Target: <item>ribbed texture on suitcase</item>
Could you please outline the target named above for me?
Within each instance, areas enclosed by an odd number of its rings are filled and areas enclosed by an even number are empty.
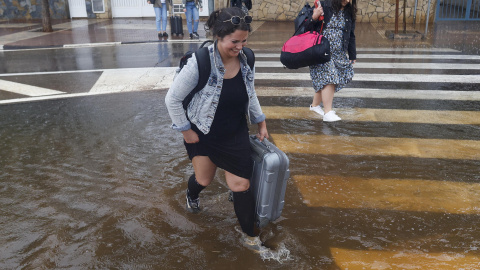
[[[274,221],[280,217],[285,203],[284,201],[287,183],[290,174],[289,167],[289,159],[283,152],[265,138],[264,142],[260,142],[255,136],[251,136],[250,141],[252,152],[252,158],[254,162],[254,169],[251,181],[251,187],[253,191],[256,202],[256,213],[257,223],[260,228],[268,224],[269,222]]]

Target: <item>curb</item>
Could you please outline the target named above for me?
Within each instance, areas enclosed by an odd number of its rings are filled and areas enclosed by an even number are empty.
[[[101,47],[122,45],[135,44],[159,43],[169,42],[172,43],[201,43],[206,40],[200,39],[192,40],[186,39],[188,40],[178,39],[169,39],[167,40],[158,40],[136,41],[114,42],[90,43],[75,44],[53,45],[48,45],[42,46],[34,45],[30,46],[16,45],[0,45],[0,51],[20,50],[39,49],[47,49],[68,48],[76,48],[97,47]]]

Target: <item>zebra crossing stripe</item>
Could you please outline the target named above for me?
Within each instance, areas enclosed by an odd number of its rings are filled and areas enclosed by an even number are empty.
[[[457,214],[480,214],[480,209],[476,206],[480,204],[480,183],[472,183],[409,179],[368,179],[360,177],[350,177],[334,175],[293,175],[293,180],[300,191],[304,202],[311,207],[326,207],[348,209],[375,209],[405,211],[431,212]]]
[[[365,155],[384,156],[395,156],[425,158],[457,159],[474,160],[480,160],[480,141],[472,140],[453,140],[431,139],[403,138],[371,137],[355,137],[339,136],[317,135],[291,134],[271,134],[277,147],[286,152],[292,153],[338,155],[350,155],[361,156]]]
[[[462,55],[460,54],[456,55],[434,54],[363,54],[359,53],[361,54],[357,54],[357,59],[425,59],[448,60],[480,60],[480,55]],[[255,54],[256,58],[280,58],[280,54],[276,53],[259,53]]]
[[[457,91],[435,90],[427,90],[397,89],[393,90],[385,89],[363,88],[343,88],[340,92],[335,93],[335,97],[375,98],[400,99],[414,99],[437,100],[465,100],[480,101],[480,92],[476,91]],[[258,96],[288,96],[309,97],[313,97],[314,92],[313,87],[256,87],[255,89]]]
[[[359,68],[382,69],[422,69],[445,70],[480,70],[480,64],[461,64],[439,63],[386,63],[368,62],[364,62],[358,61],[354,66],[354,68]],[[256,61],[255,66],[257,68],[283,68],[284,66],[281,62],[277,61]],[[305,71],[308,72],[308,70]]]
[[[389,122],[416,123],[445,124],[476,125],[480,125],[480,111],[443,111],[421,110],[378,109],[362,108],[339,108],[335,111],[342,117],[342,120],[349,121]],[[309,107],[294,107],[272,106],[262,106],[262,109],[268,119],[322,119],[319,115],[309,110]]]
[[[449,48],[364,48],[360,47],[356,49],[358,54],[358,52],[361,52],[365,51],[368,52],[377,52],[381,51],[398,52],[428,52],[432,53],[437,52],[452,52],[450,53],[457,52],[461,52],[461,51]]]
[[[432,83],[480,83],[480,75],[436,75],[414,74],[376,74],[356,73],[353,79],[355,81],[365,81],[388,82],[409,82]],[[293,81],[304,80],[306,81],[311,80],[309,73],[258,73],[254,76],[256,80],[284,80]]]
[[[407,251],[401,248],[397,251],[375,250],[359,250],[336,248],[329,248],[336,265],[341,269],[445,269],[477,269],[480,264],[480,258],[474,254],[470,254],[467,252],[458,253],[449,251],[444,253],[434,252],[422,252],[418,249],[411,250],[407,249]],[[436,236],[430,236],[433,238],[422,238],[422,241],[434,241]]]
[[[14,82],[4,80],[0,80],[0,89],[6,91],[14,93],[32,97],[49,95],[62,94],[65,92],[45,88]]]

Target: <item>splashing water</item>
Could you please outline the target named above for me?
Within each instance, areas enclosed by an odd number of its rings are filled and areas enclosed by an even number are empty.
[[[287,261],[292,260],[293,260],[290,256],[290,252],[285,246],[282,242],[276,250],[272,250],[265,247],[263,247],[265,251],[260,252],[260,257],[261,255],[262,260],[274,260],[280,263],[281,264]]]

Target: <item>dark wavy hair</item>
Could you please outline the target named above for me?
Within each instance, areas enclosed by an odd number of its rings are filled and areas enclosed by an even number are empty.
[[[357,8],[356,1],[357,0],[351,0],[344,8],[345,12],[347,12],[351,14],[353,21],[356,21],[356,14],[358,10]],[[338,13],[342,8],[342,0],[331,0],[332,6],[333,9],[335,13]]]
[[[234,16],[238,16],[242,18],[246,15],[240,8],[234,7],[228,7],[230,8],[225,8],[212,12],[209,17],[207,21],[205,29],[210,31],[211,34],[220,38],[223,38],[228,35],[238,30],[246,31],[251,32],[250,24],[246,24],[242,19],[240,24],[236,25],[232,24],[229,20]]]

